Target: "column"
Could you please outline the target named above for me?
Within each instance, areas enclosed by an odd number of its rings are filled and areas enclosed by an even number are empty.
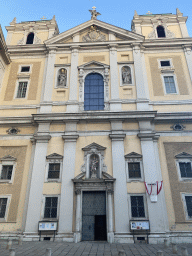
[[[62,136],[64,140],[64,151],[63,170],[62,174],[61,193],[60,207],[59,222],[59,233],[61,234],[74,235],[72,234],[73,212],[73,184],[72,180],[74,177],[75,170],[76,148],[76,141],[79,136],[79,135],[72,133],[74,134],[68,135],[70,134],[66,134]],[[73,242],[73,238],[66,238],[65,237],[66,241],[70,241]],[[67,130],[67,125],[66,128]]]
[[[69,95],[69,99],[67,107],[67,111],[70,112],[78,112],[78,105],[77,96],[78,72],[78,58],[79,46],[72,46],[71,49],[72,50],[71,55],[71,67],[70,82]]]
[[[118,74],[117,57],[117,44],[110,44],[109,48],[110,50],[110,73],[111,91],[110,109],[110,110],[114,111],[118,111],[121,110],[121,101],[119,98],[119,79]]]
[[[145,65],[144,54],[141,53],[140,44],[133,44],[133,57],[134,61],[135,77],[136,82],[137,98],[137,110],[149,110],[149,97],[147,91],[148,93],[148,84],[146,70]]]
[[[141,131],[138,135],[141,141],[141,146],[143,159],[144,175],[145,182],[150,183],[156,183],[156,181],[158,181],[162,180],[161,171],[160,166],[158,166],[157,158],[156,154],[157,154],[154,143],[154,140],[157,140],[159,136],[152,132],[149,132],[147,125],[146,127],[146,131]],[[151,234],[152,233],[165,232],[166,228],[167,230],[166,223],[167,214],[163,208],[161,207],[163,206],[165,202],[163,202],[164,199],[162,195],[158,195],[157,198],[157,202],[151,202],[150,198],[148,194],[146,194],[147,198],[148,210],[150,225]],[[147,122],[141,122],[143,121],[139,122],[140,128],[142,128],[142,130],[147,123]],[[150,126],[150,122],[149,122],[148,126]],[[162,191],[159,193],[162,194]]]
[[[114,241],[114,237],[113,222],[113,208],[112,199],[113,191],[112,189],[108,189],[107,191],[108,201],[108,241],[109,243],[113,243]]]
[[[128,206],[127,191],[126,174],[125,169],[124,148],[124,139],[126,135],[122,133],[114,133],[109,135],[112,141],[112,149],[113,171],[113,176],[116,180],[114,184],[114,194],[115,226],[115,232],[120,233],[127,233],[129,230],[129,223]]]
[[[53,48],[49,48],[49,51],[47,59],[47,66],[45,78],[44,90],[43,97],[43,103],[45,103],[41,105],[40,112],[46,113],[47,112],[51,112],[52,108],[52,94],[54,79],[54,68],[56,53],[56,48],[55,47]]]
[[[38,231],[38,221],[40,221],[42,204],[43,188],[44,181],[45,175],[45,171],[46,159],[47,149],[48,143],[51,137],[51,136],[47,134],[48,135],[34,135],[34,140],[36,141],[36,145],[34,157],[34,161],[32,174],[30,191],[29,196],[29,201],[28,205],[26,223],[25,232],[33,233],[33,232],[37,233]]]
[[[74,238],[75,242],[76,243],[81,241],[80,227],[81,225],[81,191],[80,189],[76,189],[75,193],[76,191],[76,227],[75,240]]]
[[[185,45],[184,47],[183,45],[186,60],[190,76],[191,80],[192,83],[192,52],[191,48],[192,50],[192,45]]]

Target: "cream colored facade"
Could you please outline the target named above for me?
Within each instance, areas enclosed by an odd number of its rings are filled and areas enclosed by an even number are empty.
[[[1,43],[4,47],[0,54],[0,162],[0,229],[2,237],[22,235],[25,241],[39,240],[39,223],[57,223],[56,240],[76,242],[87,239],[88,235],[94,240],[105,240],[109,242],[128,243],[139,242],[141,238],[150,243],[162,243],[165,238],[173,242],[190,242],[192,235],[192,102],[192,39],[188,34],[186,24],[187,18],[177,9],[175,14],[155,14],[139,15],[135,12],[132,22],[131,31],[98,21],[92,10],[92,17],[89,21],[60,34],[55,19],[17,23],[15,18],[6,28],[8,32],[6,42],[0,29]],[[89,226],[85,201],[86,195],[100,195],[99,191],[105,197],[105,212],[101,214],[106,222],[103,227],[105,235],[100,237],[95,234],[101,232],[96,223],[96,218]],[[149,225],[149,231],[142,229],[132,230],[131,223]],[[53,238],[53,232],[42,232],[41,236]],[[162,191],[157,195],[157,180],[159,188],[163,180]],[[144,181],[148,184],[148,193],[152,189],[152,196],[147,193]],[[12,168],[10,175],[6,168]]]

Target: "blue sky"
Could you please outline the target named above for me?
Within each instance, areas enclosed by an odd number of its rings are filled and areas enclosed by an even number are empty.
[[[59,27],[60,33],[89,20],[91,16],[88,10],[95,6],[97,7],[97,11],[103,15],[97,17],[99,20],[121,27],[128,30],[131,30],[131,22],[135,9],[139,15],[145,14],[149,11],[154,14],[167,13],[176,13],[176,8],[179,8],[184,15],[188,17],[187,25],[189,34],[192,38],[192,0],[167,0],[155,1],[147,0],[143,1],[139,0],[130,1],[122,0],[67,0],[20,0],[0,0],[0,23],[6,38],[6,31],[5,26],[8,26],[15,16],[17,18],[17,22],[25,21],[40,20],[44,15],[47,19],[51,19],[55,15]]]

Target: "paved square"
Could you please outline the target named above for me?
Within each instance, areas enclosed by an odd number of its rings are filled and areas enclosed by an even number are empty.
[[[171,244],[166,250],[162,244],[158,245],[140,244],[110,244],[106,242],[83,242],[75,244],[75,243],[45,241],[41,242],[23,242],[23,244],[19,246],[17,241],[13,241],[12,248],[15,248],[16,254],[15,256],[44,256],[47,248],[51,248],[52,256],[65,256],[63,255],[72,256],[117,256],[120,250],[124,250],[127,256],[136,256],[140,255],[144,256],[151,255],[156,256],[158,250],[162,250],[164,252],[164,256],[176,255],[177,254],[172,254],[172,248]],[[1,239],[0,244],[0,256],[9,256],[10,254],[9,250],[6,249],[7,241]],[[192,244],[178,244],[178,253],[177,255],[181,255],[181,247],[187,247],[189,255],[192,255]]]

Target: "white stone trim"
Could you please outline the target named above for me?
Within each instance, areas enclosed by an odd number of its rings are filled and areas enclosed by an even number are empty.
[[[146,194],[140,193],[132,193],[134,194],[129,193],[127,194],[128,198],[128,205],[130,210],[129,211],[129,219],[132,220],[146,220],[150,217],[148,217],[148,212],[147,203]],[[131,196],[143,196],[144,208],[145,213],[145,217],[132,217],[131,206]]]
[[[0,179],[0,183],[13,183],[14,178],[15,174],[16,166],[16,161],[14,160],[7,160],[9,159],[3,160],[2,158],[0,165],[0,176],[1,178],[1,174],[2,172],[3,166],[9,165],[13,165],[12,173],[11,178],[12,179],[8,180]]]
[[[188,193],[181,193],[181,198],[183,202],[184,211],[186,220],[191,221],[192,221],[192,218],[188,216],[187,206],[185,197],[188,196],[192,196],[192,194]]]
[[[45,220],[49,221],[53,220],[56,221],[54,220],[59,220],[60,206],[60,195],[58,194],[44,194],[42,199],[42,203],[41,216],[41,220]],[[57,207],[57,218],[44,218],[45,201],[45,197],[46,198],[49,197],[56,197],[58,198]]]
[[[166,95],[178,95],[179,93],[178,85],[176,75],[174,73],[170,73],[166,72],[168,73],[162,73],[161,76],[162,81],[163,85],[164,93]],[[166,92],[166,88],[164,78],[165,77],[167,76],[172,76],[174,80],[176,92],[174,93],[168,93]]]
[[[26,64],[28,63],[19,65],[18,74],[19,75],[25,75],[33,73],[32,72],[32,70],[33,64]],[[29,72],[23,72],[21,71],[22,67],[30,67],[29,70]]]
[[[142,159],[140,158],[125,158],[125,166],[127,181],[127,182],[131,183],[129,182],[143,182],[144,180],[143,166]],[[128,163],[132,163],[135,162],[139,162],[140,164],[140,166],[141,178],[129,178],[129,174]]]
[[[47,159],[45,169],[45,182],[61,182],[61,179],[63,167],[63,159]],[[58,163],[60,164],[60,168],[59,177],[58,179],[52,179],[48,178],[49,166],[50,163]],[[60,135],[61,137],[61,134]]]
[[[10,206],[10,203],[12,195],[0,195],[0,198],[7,198],[7,203],[6,207],[5,216],[4,218],[0,218],[0,222],[7,222],[7,219]]]
[[[135,85],[134,72],[133,68],[133,64],[128,64],[124,63],[126,64],[119,64],[119,74],[120,82],[120,86],[134,86]],[[131,75],[132,83],[128,84],[123,84],[122,81],[122,69],[125,65],[126,66],[130,68],[131,70]]]
[[[172,58],[163,59],[159,58],[156,60],[158,61],[158,65],[159,69],[165,70],[169,69],[173,69],[174,68],[172,60]],[[165,67],[161,66],[161,63],[160,62],[162,61],[169,61],[170,62],[170,66],[163,66]]]
[[[70,68],[68,67],[64,64],[63,66],[56,67],[55,70],[55,84],[54,88],[58,89],[63,88],[61,89],[69,88],[69,76]],[[65,69],[67,72],[67,77],[66,86],[58,86],[58,74],[60,70],[61,69]]]
[[[180,181],[191,182],[192,182],[192,176],[191,178],[189,177],[190,178],[185,177],[181,177],[181,173],[179,165],[180,162],[186,163],[190,163],[191,165],[191,169],[192,167],[192,159],[188,158],[180,158],[180,159],[178,158],[174,161],[176,161],[176,165],[179,179]]]

